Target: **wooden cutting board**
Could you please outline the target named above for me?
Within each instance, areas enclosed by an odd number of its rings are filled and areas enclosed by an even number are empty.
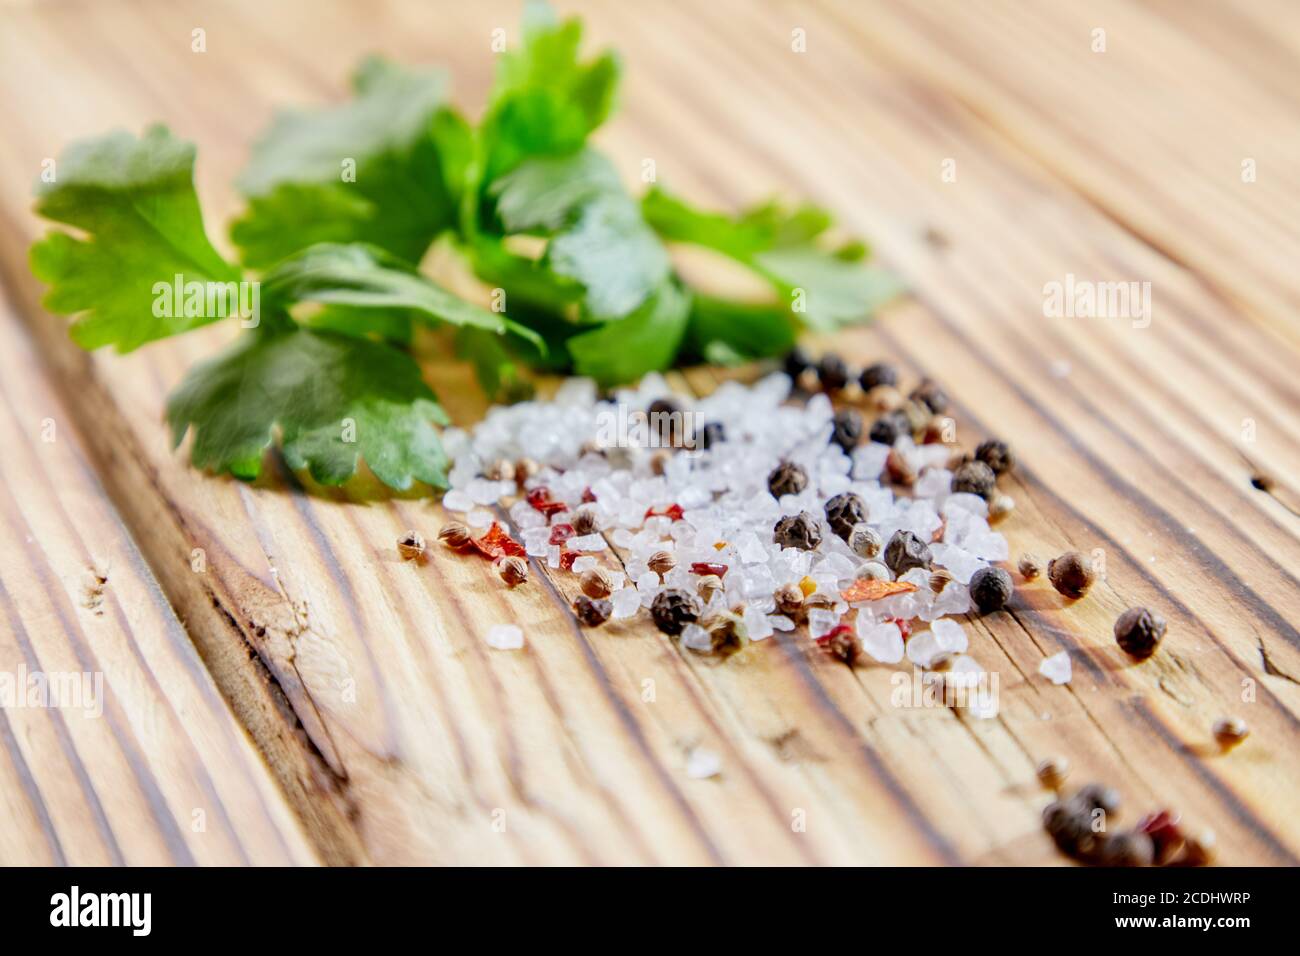
[[[0,272],[6,297],[0,329],[0,666],[103,673],[103,714],[49,708],[0,710],[0,862],[659,863],[1061,863],[1040,825],[1036,761],[1055,754],[1072,761],[1071,784],[1103,779],[1124,793],[1123,824],[1166,805],[1217,834],[1223,863],[1299,863],[1300,584],[1297,516],[1300,208],[1299,9],[1292,4],[771,3],[563,4],[626,59],[623,109],[599,139],[631,182],[650,157],[661,181],[697,200],[732,208],[775,192],[824,202],[910,285],[911,295],[874,326],[826,342],[857,363],[884,358],[942,382],[954,400],[962,445],[996,434],[1015,443],[1023,465],[1008,487],[1019,506],[1001,525],[1015,554],[1097,551],[1106,578],[1071,607],[1044,583],[1019,588],[1013,611],[971,620],[972,655],[1001,681],[997,719],[892,703],[894,667],[837,663],[800,632],[778,635],[722,663],[695,655],[641,623],[580,631],[567,610],[574,578],[536,565],[529,585],[506,594],[485,565],[439,551],[423,566],[399,561],[393,543],[408,526],[433,534],[445,518],[435,499],[310,490],[278,463],[254,486],[200,474],[170,449],[160,410],[184,369],[230,334],[211,328],[122,357],[78,352],[26,269],[26,247],[44,229],[30,213],[32,181],[70,140],[160,120],[199,145],[198,182],[214,241],[239,205],[229,183],[276,106],[337,102],[351,64],[369,50],[450,68],[458,103],[477,112],[491,78],[491,31],[518,28],[514,3],[68,2],[0,9]],[[1151,321],[1045,317],[1045,286],[1067,280],[1151,283]],[[1170,636],[1152,661],[1134,666],[1111,639],[1114,617],[1136,603],[1165,614]],[[431,356],[428,377],[461,424],[485,410],[468,370]],[[1209,725],[1225,713],[1246,718],[1254,734],[1229,755],[1214,749]],[[491,651],[485,630],[512,620],[527,632],[524,652]],[[1064,649],[1074,661],[1073,682],[1055,687],[1037,673],[1042,658]],[[719,776],[692,780],[684,766],[696,746],[720,756]],[[718,376],[703,368],[673,378],[682,390],[707,392]],[[1255,471],[1275,477],[1271,493],[1251,487]]]

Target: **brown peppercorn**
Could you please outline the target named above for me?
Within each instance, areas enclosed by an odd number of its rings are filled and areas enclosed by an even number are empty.
[[[990,566],[981,568],[974,573],[969,582],[970,597],[982,613],[989,613],[1003,609],[1013,594],[1013,585],[1011,577],[1004,569]]]
[[[1072,599],[1079,599],[1085,595],[1095,581],[1095,573],[1090,558],[1080,552],[1071,551],[1051,560],[1048,565],[1048,577],[1055,589],[1062,594]]]
[[[807,475],[803,468],[793,462],[783,462],[768,475],[768,489],[775,499],[788,494],[799,494],[807,487],[808,481]]]
[[[602,599],[594,599],[586,595],[578,595],[573,602],[573,611],[580,623],[587,627],[597,627],[605,623],[609,618],[612,612],[612,606],[610,601]]]
[[[867,508],[862,498],[854,492],[844,492],[829,499],[825,505],[826,520],[835,534],[847,543],[850,534],[856,526],[865,523],[867,519]]]
[[[898,389],[891,385],[879,385],[870,389],[865,395],[867,406],[877,412],[883,413],[893,411],[901,405],[903,398]]]
[[[439,533],[438,538],[446,547],[459,550],[466,547],[470,544],[472,537],[470,530],[464,523],[452,521],[444,524]]]
[[[905,432],[915,436],[921,435],[933,417],[933,413],[925,404],[912,400],[908,400],[901,405],[898,411],[902,421],[906,423]]]
[[[1011,448],[1006,442],[994,438],[983,442],[977,446],[975,453],[975,459],[986,463],[996,475],[1000,476],[1014,469],[1016,462],[1016,458]]]
[[[846,364],[840,356],[832,352],[828,352],[822,356],[816,367],[818,380],[823,389],[828,392],[835,392],[845,388],[851,376]]]
[[[894,532],[885,550],[884,562],[897,578],[913,568],[929,569],[932,561],[932,556],[928,545],[911,531],[902,530]]]
[[[898,373],[894,366],[885,362],[878,362],[866,367],[862,372],[859,379],[859,383],[864,393],[869,393],[874,389],[881,386],[896,386],[898,382]]]
[[[851,453],[861,440],[864,431],[862,417],[856,409],[846,408],[838,411],[833,416],[830,443],[837,445],[847,454]]]
[[[1081,788],[1070,800],[1081,810],[1088,811],[1099,809],[1108,814],[1113,814],[1118,811],[1121,804],[1120,794],[1114,788],[1098,783],[1090,783]]]
[[[515,481],[515,464],[507,459],[498,459],[490,464],[484,471],[484,477],[491,481]]]
[[[1143,607],[1133,607],[1122,613],[1114,624],[1114,636],[1121,649],[1131,656],[1140,659],[1145,659],[1153,654],[1166,633],[1167,626],[1163,617]]]
[[[506,555],[496,559],[495,563],[499,576],[506,586],[512,588],[526,582],[528,575],[528,564],[523,558],[513,555]]]
[[[895,448],[890,450],[886,459],[886,474],[890,482],[897,485],[908,487],[915,483],[917,474],[914,468],[905,455]]]
[[[951,483],[951,493],[967,493],[976,495],[986,500],[990,500],[996,489],[996,476],[990,467],[982,461],[972,461],[961,464],[953,473]]]
[[[591,568],[581,574],[579,581],[579,585],[584,594],[593,599],[603,599],[609,596],[613,588],[612,580],[607,572],[599,568]]]
[[[717,575],[710,574],[701,576],[696,586],[699,597],[707,604],[715,594],[722,590],[723,586],[722,578]]]
[[[527,480],[533,478],[540,472],[541,468],[540,464],[532,458],[523,457],[515,461],[514,466],[516,480],[521,484]]]
[[[822,539],[821,531],[816,521],[809,512],[804,511],[796,515],[784,516],[774,525],[773,540],[783,548],[794,548],[807,551],[815,550],[820,544]]]
[[[397,540],[397,548],[400,555],[404,560],[412,560],[420,558],[425,554],[426,546],[423,536],[414,530],[409,530]]]
[[[1155,848],[1152,838],[1145,833],[1138,831],[1127,831],[1106,836],[1100,841],[1096,861],[1099,865],[1113,867],[1140,867],[1149,866],[1154,862]]]
[[[913,401],[924,404],[935,414],[941,414],[947,410],[949,402],[946,394],[933,380],[925,379],[909,396]]]
[[[673,554],[665,550],[653,552],[647,561],[647,568],[657,574],[662,576],[673,570],[676,564]]]
[[[937,569],[930,575],[929,582],[930,590],[936,594],[941,593],[954,579],[952,574],[948,571],[944,569]]]
[[[1220,747],[1225,751],[1232,749],[1246,739],[1251,732],[1245,721],[1238,717],[1231,716],[1219,718],[1212,726],[1212,732]]]
[[[788,583],[779,587],[774,593],[774,598],[778,612],[782,614],[797,620],[802,613],[805,596],[802,590],[797,584]]]
[[[686,625],[697,620],[699,613],[698,601],[684,590],[669,588],[658,593],[653,600],[651,606],[651,616],[660,631],[673,636],[679,635]]]
[[[599,524],[593,509],[583,506],[572,514],[571,522],[575,535],[590,535],[599,531]]]
[[[1059,757],[1047,757],[1037,765],[1036,772],[1037,778],[1043,786],[1054,791],[1059,791],[1070,770],[1068,761]]]
[[[1018,560],[1018,570],[1021,575],[1027,582],[1036,579],[1041,573],[1041,566],[1036,556],[1028,553],[1023,553]]]

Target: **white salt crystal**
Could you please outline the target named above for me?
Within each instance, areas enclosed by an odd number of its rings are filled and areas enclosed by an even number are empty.
[[[517,626],[506,624],[499,624],[490,628],[486,636],[486,643],[495,649],[508,650],[521,649],[524,645],[523,631]]]
[[[735,542],[738,555],[744,564],[754,564],[765,562],[769,556],[767,550],[762,544],[754,533],[749,532],[739,536]]]
[[[838,624],[839,615],[829,610],[822,608],[815,608],[808,613],[809,632],[811,637],[815,639],[819,638],[830,632]]]
[[[474,505],[473,499],[463,491],[454,488],[443,495],[442,505],[447,511],[464,512],[469,511]]]
[[[935,638],[938,648],[945,652],[963,652],[967,650],[968,644],[967,634],[962,626],[955,621],[943,619],[933,621],[930,630]]]
[[[559,545],[550,545],[547,551],[547,563],[548,567],[554,569],[560,567],[561,549]]]
[[[773,627],[765,613],[752,605],[746,607],[743,613],[743,620],[746,631],[746,636],[752,641],[761,641],[771,636],[773,632]]]
[[[708,632],[702,627],[694,623],[690,623],[681,631],[681,641],[683,646],[698,652],[708,652],[712,650],[712,642]]]
[[[906,650],[906,657],[915,664],[923,668],[927,667],[944,652],[934,631],[930,630],[915,634],[907,641]]]
[[[686,775],[692,779],[705,779],[718,775],[721,770],[721,759],[715,752],[706,749],[697,747],[689,753],[686,766]]]
[[[585,555],[574,560],[572,567],[572,571],[576,574],[580,574],[597,566],[597,560],[593,557]]]
[[[769,615],[767,619],[773,629],[786,632],[795,630],[796,625],[789,617],[782,615]]]
[[[641,605],[641,595],[635,587],[625,587],[613,592],[611,596],[612,614],[612,619],[625,619],[635,616]]]
[[[1069,683],[1072,676],[1072,670],[1070,658],[1068,652],[1063,651],[1044,659],[1040,664],[1039,672],[1054,684],[1059,685]]]
[[[873,623],[867,616],[859,615],[857,623],[857,631],[864,651],[877,661],[890,664],[902,661],[904,654],[904,643],[900,630],[894,622]]]
[[[604,551],[608,546],[605,538],[601,534],[578,535],[569,539],[568,544],[571,550],[590,552]]]

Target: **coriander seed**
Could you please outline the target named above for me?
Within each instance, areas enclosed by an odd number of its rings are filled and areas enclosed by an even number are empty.
[[[491,481],[515,481],[515,464],[508,459],[497,459],[484,470],[484,477]]]
[[[878,385],[870,390],[865,396],[867,406],[878,413],[884,413],[894,411],[901,405],[903,398],[900,392],[891,385]]]
[[[820,385],[826,392],[836,392],[842,390],[848,383],[850,376],[846,363],[837,353],[829,352],[823,355],[817,365],[817,374]]]
[[[528,575],[528,564],[523,558],[513,555],[505,555],[496,559],[495,563],[499,577],[508,587],[513,588],[527,581]]]
[[[975,451],[975,458],[989,466],[996,475],[1000,476],[1014,469],[1016,462],[1016,458],[1011,448],[1006,442],[996,439],[989,439],[978,445]]]
[[[948,571],[944,569],[937,569],[930,575],[929,582],[930,590],[936,594],[940,594],[954,579],[952,574]]]
[[[665,550],[660,550],[651,554],[646,563],[648,568],[655,573],[662,576],[672,571],[676,564],[673,554]]]
[[[806,510],[796,515],[784,516],[775,523],[772,540],[784,548],[793,548],[806,551],[815,550],[821,543],[822,535],[815,518]]]
[[[1224,751],[1230,750],[1246,739],[1251,732],[1245,721],[1236,716],[1221,717],[1212,724],[1212,732],[1215,739]]]
[[[439,533],[438,538],[446,547],[457,550],[467,547],[473,539],[470,530],[464,523],[454,521],[444,524]]]
[[[795,463],[786,461],[782,463],[768,475],[768,487],[771,494],[778,499],[785,495],[796,495],[800,493],[808,486],[808,476],[804,469]]]
[[[1027,581],[1031,581],[1037,578],[1041,573],[1041,565],[1037,557],[1029,553],[1023,553],[1018,560],[1018,570],[1022,577]]]
[[[778,612],[791,618],[797,620],[803,610],[805,596],[802,590],[797,584],[787,583],[778,588],[774,593],[774,599]]]
[[[932,561],[932,555],[928,545],[911,531],[899,530],[894,533],[885,549],[884,562],[898,578],[913,568],[929,569]]]
[[[877,362],[866,367],[862,372],[859,379],[859,383],[864,393],[869,393],[875,388],[881,386],[896,386],[898,382],[898,373],[893,365],[883,362]]]
[[[515,478],[521,484],[534,477],[540,472],[541,466],[535,459],[524,457],[516,460],[514,464]]]
[[[604,599],[592,598],[584,594],[576,596],[572,605],[575,616],[584,627],[597,627],[603,625],[609,618],[612,612],[612,605],[610,601]]]
[[[670,588],[657,593],[651,604],[651,613],[653,621],[661,632],[673,636],[679,635],[687,624],[695,622],[699,615],[698,603],[692,595],[680,589]]]
[[[723,583],[721,577],[714,574],[710,574],[701,577],[697,583],[696,587],[698,595],[706,604],[711,601],[714,595],[723,589]]]
[[[1122,613],[1114,624],[1114,636],[1121,649],[1131,656],[1140,659],[1145,659],[1153,654],[1166,633],[1167,625],[1163,617],[1143,607],[1133,607]]]
[[[865,523],[867,519],[867,508],[862,498],[854,492],[844,492],[833,497],[826,502],[824,510],[827,522],[836,535],[847,542],[850,534],[856,526]]]
[[[421,558],[425,554],[426,546],[423,536],[414,530],[409,530],[397,540],[397,549],[403,560],[413,560]]]
[[[969,493],[989,501],[996,489],[996,476],[988,465],[980,461],[972,461],[961,464],[952,474],[951,485],[952,493]]]
[[[880,534],[866,523],[858,523],[851,529],[847,541],[849,548],[857,556],[868,559],[873,559],[879,556],[885,545]]]
[[[836,412],[832,419],[832,432],[829,440],[831,444],[837,445],[844,450],[846,454],[851,453],[861,440],[864,431],[862,417],[856,409],[846,408]]]
[[[1062,594],[1072,599],[1079,599],[1085,595],[1095,581],[1095,573],[1090,558],[1078,551],[1070,551],[1050,561],[1048,565],[1048,577],[1055,589]]]
[[[1047,757],[1037,765],[1036,772],[1037,778],[1045,788],[1059,792],[1070,769],[1069,763],[1066,759],[1059,757]]]
[[[591,568],[581,574],[579,581],[579,585],[583,593],[591,599],[603,599],[608,597],[613,589],[613,584],[609,574],[605,570],[598,568]]]
[[[989,613],[1003,609],[1012,595],[1013,587],[1011,577],[1004,569],[990,566],[978,569],[969,581],[970,597],[982,613]]]

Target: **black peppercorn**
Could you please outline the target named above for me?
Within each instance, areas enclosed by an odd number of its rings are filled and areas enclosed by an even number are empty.
[[[806,488],[808,481],[807,475],[803,468],[791,462],[783,462],[768,475],[768,486],[772,495],[777,498],[787,494],[798,494]]]
[[[609,618],[612,612],[612,605],[610,601],[605,599],[593,599],[585,595],[578,595],[573,602],[573,610],[580,623],[587,627],[597,627],[605,623]]]
[[[798,515],[784,516],[774,525],[773,540],[783,548],[794,548],[807,551],[816,549],[821,542],[821,532],[815,519],[808,511],[802,511]]]
[[[811,360],[802,349],[795,347],[788,352],[783,363],[783,370],[797,383],[801,376],[812,367]]]
[[[1010,471],[1015,467],[1016,459],[1013,451],[1006,442],[994,438],[983,442],[976,448],[975,455],[976,459],[988,465],[996,475],[1002,475]]]
[[[818,379],[823,389],[829,392],[839,391],[847,385],[850,375],[844,360],[837,353],[825,353],[817,364],[817,371]]]
[[[652,402],[647,409],[648,425],[657,438],[660,447],[673,447],[683,444],[681,407],[674,400],[661,398]]]
[[[854,447],[860,442],[863,432],[863,423],[861,415],[856,409],[848,408],[836,412],[832,420],[832,431],[829,442],[840,446],[846,453],[851,453]]]
[[[897,578],[910,570],[916,568],[929,569],[933,557],[927,544],[910,531],[901,530],[894,533],[885,549],[884,561]]]
[[[707,422],[703,427],[700,433],[699,440],[699,447],[706,450],[724,441],[726,437],[726,433],[724,425],[718,422]]]
[[[1090,558],[1077,551],[1070,551],[1048,562],[1048,577],[1055,589],[1062,594],[1072,599],[1079,599],[1088,591],[1096,578]]]
[[[996,492],[996,476],[991,468],[983,461],[970,461],[962,464],[953,472],[950,490],[954,493],[967,493],[976,495],[987,500]]]
[[[910,433],[910,425],[906,416],[896,411],[884,414],[874,422],[869,432],[870,441],[892,446],[902,435]]]
[[[1150,836],[1139,831],[1129,831],[1111,835],[1101,840],[1096,861],[1101,865],[1113,867],[1140,867],[1152,865],[1154,859],[1154,845]]]
[[[1108,814],[1113,814],[1117,812],[1121,804],[1120,794],[1114,788],[1098,783],[1091,783],[1082,787],[1071,799],[1074,805],[1082,811],[1089,812],[1099,809]]]
[[[847,543],[850,535],[856,525],[867,522],[867,508],[861,497],[854,492],[844,492],[829,499],[825,505],[825,513],[827,521],[833,532]]]
[[[888,363],[879,362],[871,365],[864,369],[860,377],[860,385],[864,393],[869,392],[874,388],[881,385],[896,386],[898,381],[898,375],[896,369]]]
[[[975,572],[970,581],[969,586],[971,599],[984,614],[1003,609],[1010,598],[1013,590],[1012,580],[1008,572],[1003,569],[995,567],[984,567]]]
[[[1122,613],[1114,624],[1114,634],[1119,647],[1134,658],[1145,659],[1153,654],[1165,634],[1167,626],[1162,616],[1142,607],[1133,607]]]
[[[936,383],[926,378],[908,397],[914,401],[924,404],[935,414],[941,414],[947,409],[949,402],[946,394]]]
[[[680,634],[686,625],[697,621],[699,609],[696,599],[686,591],[678,589],[665,589],[655,596],[651,605],[651,615],[658,629],[664,633],[674,636]]]

